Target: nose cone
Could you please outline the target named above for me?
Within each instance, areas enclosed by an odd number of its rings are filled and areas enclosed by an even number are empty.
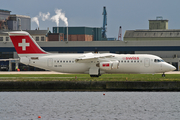
[[[163,66],[162,66],[164,71],[168,71],[166,72],[171,71],[177,70],[175,69],[177,68],[172,65],[167,63],[166,63],[167,64],[163,64]]]
[[[175,69],[177,68],[171,65],[171,71],[177,70]]]

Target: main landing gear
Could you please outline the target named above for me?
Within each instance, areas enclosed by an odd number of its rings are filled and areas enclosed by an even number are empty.
[[[92,71],[90,71],[94,74],[90,74],[90,77],[97,77],[101,76],[99,67],[98,69],[92,69]]]
[[[90,77],[99,77],[101,75],[90,75]]]
[[[165,77],[165,74],[163,72],[162,77]]]

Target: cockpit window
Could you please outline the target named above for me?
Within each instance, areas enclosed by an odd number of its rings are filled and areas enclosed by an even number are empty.
[[[160,59],[154,59],[154,62],[164,62],[164,60]]]
[[[165,61],[161,59],[161,62],[163,62]]]

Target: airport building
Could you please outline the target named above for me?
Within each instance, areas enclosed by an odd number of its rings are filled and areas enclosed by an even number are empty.
[[[0,9],[0,30],[31,30],[31,18],[28,16],[22,15],[10,14],[11,11],[2,9]]]
[[[149,20],[149,29],[145,30],[127,30],[124,35],[124,41],[104,41],[95,39],[94,38],[95,35],[93,33],[94,28],[82,27],[77,29],[71,28],[69,33],[71,40],[67,41],[66,37],[66,28],[60,27],[53,27],[53,34],[48,30],[32,30],[28,31],[42,48],[46,51],[56,53],[81,53],[94,52],[105,53],[128,54],[153,54],[159,56],[167,62],[175,66],[180,71],[180,30],[168,30],[168,20],[160,20]],[[40,69],[29,66],[24,65],[19,63],[17,54],[12,43],[9,39],[6,33],[0,32],[0,33],[0,59],[7,59],[11,58],[16,60],[11,60],[7,63],[9,67],[8,71],[9,70],[14,70],[17,65],[21,70],[40,70]],[[87,34],[91,40],[85,40]],[[78,40],[81,39],[79,36],[83,37],[83,40]],[[2,64],[1,60],[0,64]]]

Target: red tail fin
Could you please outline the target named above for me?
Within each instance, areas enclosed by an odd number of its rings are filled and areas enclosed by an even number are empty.
[[[47,52],[46,52],[40,48],[40,47],[35,41],[29,34],[30,33],[28,33],[24,31],[13,31],[15,32],[10,32],[8,33],[11,39],[16,50],[18,54],[47,54]]]

